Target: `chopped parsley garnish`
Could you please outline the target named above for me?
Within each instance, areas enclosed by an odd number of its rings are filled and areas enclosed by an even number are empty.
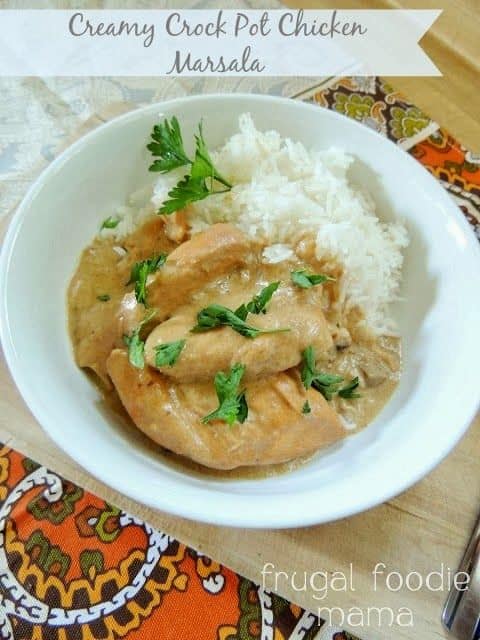
[[[98,300],[102,302],[106,302],[110,300],[111,298],[112,297],[108,294],[102,294],[97,296],[97,300]]]
[[[301,288],[307,289],[319,284],[329,281],[335,281],[335,278],[324,274],[310,274],[305,270],[291,271],[291,276],[292,282]]]
[[[355,390],[359,384],[358,377],[353,379],[343,387],[340,386],[344,379],[342,376],[320,372],[316,370],[315,361],[315,357],[313,347],[309,346],[303,353],[303,367],[301,373],[301,379],[306,389],[312,387],[318,391],[324,396],[326,400],[330,401],[335,394],[347,399],[351,399],[361,397]]]
[[[343,377],[338,375],[330,374],[319,373],[312,382],[312,387],[321,393],[326,399],[330,401],[334,395],[338,392],[339,388],[339,384],[343,382]]]
[[[133,331],[130,335],[124,335],[123,339],[128,349],[128,357],[131,364],[137,368],[143,369],[145,364],[144,357],[144,351],[145,343],[140,336],[141,329],[153,318],[156,313],[156,310],[151,310]]]
[[[246,304],[242,304],[235,312],[236,315],[243,320],[246,320],[249,313],[255,314],[266,313],[266,306],[271,299],[273,295],[280,285],[280,281],[271,283],[262,289],[257,295],[253,297],[251,301]]]
[[[103,222],[101,226],[101,230],[104,229],[113,229],[117,227],[120,221],[120,219],[112,216],[108,216]]]
[[[245,371],[245,366],[239,363],[237,363],[232,366],[229,373],[219,372],[215,375],[214,383],[219,405],[216,410],[202,418],[202,423],[207,423],[213,420],[220,420],[225,422],[230,425],[237,421],[241,423],[245,422],[248,416],[248,407],[244,391],[239,391],[240,383]]]
[[[306,400],[302,408],[302,414],[307,414],[311,413],[311,408],[309,403],[308,400]]]
[[[237,421],[243,424],[248,417],[249,408],[246,399],[246,395],[244,390],[238,397],[238,401],[239,407],[237,415]]]
[[[218,171],[215,167],[211,158],[203,136],[203,126],[201,121],[198,126],[198,134],[195,135],[195,141],[196,145],[194,162],[192,163],[191,176],[193,179],[204,178],[210,178],[219,182],[229,191],[232,187],[232,186]]]
[[[178,359],[186,343],[185,339],[161,344],[155,347],[155,363],[156,367],[169,366],[173,366]]]
[[[146,306],[146,300],[147,294],[146,287],[148,275],[152,274],[165,264],[165,263],[168,254],[163,253],[148,259],[135,263],[132,268],[129,282],[127,284],[135,283],[135,295],[137,302],[142,303]]]
[[[362,397],[356,391],[359,385],[359,378],[355,376],[344,388],[340,389],[338,393],[340,397],[347,399],[357,398]]]
[[[128,348],[128,357],[131,364],[137,368],[144,369],[144,347],[145,343],[141,340],[138,330],[134,330],[130,336],[124,335],[124,342]]]
[[[258,329],[249,325],[232,310],[218,304],[212,304],[201,310],[197,315],[197,325],[190,331],[195,332],[201,332],[210,330],[220,326],[228,326],[243,336],[252,339],[261,334],[278,333],[289,332],[290,328],[283,328],[267,330]]]
[[[158,157],[150,167],[150,171],[159,171],[164,173],[185,165],[190,165],[190,173],[184,176],[171,190],[168,194],[169,199],[164,202],[159,210],[160,214],[171,214],[178,210],[185,208],[188,204],[203,199],[212,194],[227,192],[233,187],[216,169],[211,158],[203,136],[203,130],[201,121],[198,127],[198,132],[195,136],[195,155],[193,161],[188,157],[184,149],[180,126],[176,118],[172,117],[170,122],[166,119],[160,124],[155,126],[151,135],[152,141],[147,147],[153,155]],[[219,183],[224,188],[219,188]]]
[[[169,199],[164,201],[159,211],[160,214],[170,215],[176,211],[184,208],[189,204],[195,201],[201,200],[212,194],[205,181],[200,178],[194,179],[188,174],[168,192]]]
[[[150,171],[166,173],[178,167],[186,165],[191,163],[184,149],[180,126],[177,119],[174,115],[170,122],[166,119],[162,123],[155,125],[151,134],[152,141],[147,145],[147,149],[151,152],[154,157],[158,157],[149,168]]]
[[[313,348],[314,347],[310,346],[304,350],[302,354],[303,362],[303,366],[301,374],[301,378],[304,385],[305,389],[309,389],[317,373],[315,365],[315,357]]]

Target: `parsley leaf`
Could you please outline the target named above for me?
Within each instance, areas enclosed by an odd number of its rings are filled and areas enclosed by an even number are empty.
[[[229,190],[232,186],[218,171],[215,167],[211,158],[203,136],[203,126],[201,121],[198,127],[199,131],[195,136],[196,148],[195,155],[195,159],[192,165],[191,172],[191,178],[208,178],[219,182]]]
[[[195,136],[195,155],[193,161],[189,159],[185,152],[179,124],[174,116],[169,123],[167,119],[161,124],[155,126],[152,135],[153,141],[147,147],[154,156],[160,156],[160,160],[156,160],[150,167],[150,171],[160,171],[164,173],[181,166],[191,165],[190,173],[184,176],[168,193],[168,198],[159,209],[159,213],[167,215],[184,208],[191,203],[205,198],[212,194],[227,192],[233,187],[219,172],[214,165],[204,139],[202,123],[198,125],[198,132]],[[223,185],[223,189],[217,189],[217,183]]]
[[[341,382],[343,382],[343,377],[336,375],[319,373],[315,378],[312,383],[312,387],[318,391],[324,396],[326,400],[330,401],[334,395],[338,392],[338,387]]]
[[[316,376],[315,359],[314,351],[312,346],[310,346],[302,352],[303,361],[303,366],[301,374],[301,378],[305,388],[306,389],[310,388],[315,377]]]
[[[167,118],[162,123],[155,125],[151,134],[152,141],[147,145],[147,149],[151,152],[153,156],[158,157],[149,168],[149,171],[165,173],[177,168],[191,163],[184,149],[180,126],[177,119],[174,115],[169,122]]]
[[[106,302],[110,300],[111,298],[109,294],[102,294],[97,296],[97,300],[101,301],[102,302]]]
[[[190,331],[195,332],[201,332],[210,330],[220,326],[230,326],[232,329],[245,337],[253,339],[261,334],[278,333],[290,331],[290,328],[284,328],[268,330],[264,330],[253,327],[249,325],[232,310],[218,304],[212,304],[201,310],[197,315],[197,325]]]
[[[309,403],[308,400],[306,400],[302,408],[302,414],[307,414],[311,413],[311,408]]]
[[[291,276],[292,282],[301,288],[307,289],[319,284],[323,283],[327,281],[335,281],[335,278],[324,274],[308,274],[306,270],[291,271]]]
[[[207,186],[204,178],[197,178],[187,175],[174,187],[168,193],[169,199],[164,202],[160,208],[159,213],[168,215],[173,213],[178,210],[185,208],[190,203],[204,199],[212,193]]]
[[[168,254],[162,253],[145,260],[135,263],[132,268],[131,271],[130,279],[127,284],[135,283],[135,295],[137,302],[142,303],[146,305],[146,296],[147,298],[146,285],[148,276],[156,271],[165,264],[165,262]]]
[[[338,395],[343,398],[348,399],[357,398],[362,397],[356,391],[359,385],[359,378],[355,376],[346,386],[339,390]]]
[[[303,353],[303,366],[301,374],[302,381],[306,389],[312,387],[321,393],[327,400],[331,400],[334,394],[338,392],[339,384],[343,382],[343,377],[337,375],[320,372],[316,370],[315,363],[315,357],[313,347],[309,346]]]
[[[103,221],[100,229],[113,229],[117,227],[120,222],[120,219],[112,216],[109,216]]]
[[[248,313],[257,314],[266,313],[266,306],[271,299],[273,295],[280,285],[280,281],[270,283],[270,284],[265,287],[255,296],[252,299],[249,303],[241,305],[235,312],[236,315],[243,320],[246,320]]]
[[[239,392],[240,383],[245,371],[245,366],[239,363],[235,363],[232,367],[229,373],[219,372],[215,375],[214,383],[219,405],[216,410],[202,418],[202,423],[207,423],[213,420],[222,420],[231,426],[236,420],[243,424],[248,416],[248,407],[244,391]]]
[[[245,321],[249,313],[246,304],[243,304],[237,308],[234,313],[239,318],[243,321]]]
[[[173,366],[178,359],[186,343],[185,339],[161,344],[155,347],[155,363],[156,367],[169,366]]]
[[[129,361],[134,367],[142,369],[144,368],[144,349],[145,343],[140,338],[138,330],[134,330],[130,336],[124,334],[123,338],[124,342],[128,348],[128,353]]]
[[[128,355],[129,361],[135,368],[144,369],[144,351],[145,343],[140,336],[141,329],[153,318],[157,311],[153,310],[147,314],[139,324],[132,332],[130,335],[124,335],[123,340],[128,349]]]
[[[239,407],[237,415],[237,421],[243,424],[248,417],[248,403],[247,405],[245,390],[238,397],[238,401]]]

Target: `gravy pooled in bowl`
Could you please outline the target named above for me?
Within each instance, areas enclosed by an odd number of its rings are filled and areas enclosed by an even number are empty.
[[[137,428],[162,447],[201,465],[220,470],[282,463],[307,457],[369,423],[386,403],[396,386],[400,368],[400,342],[397,338],[375,337],[363,328],[357,312],[342,315],[338,302],[341,267],[333,261],[318,261],[305,243],[300,243],[289,259],[266,265],[263,258],[264,245],[249,238],[233,224],[219,223],[191,236],[185,227],[180,241],[163,217],[156,217],[122,239],[120,246],[114,238],[97,238],[83,253],[68,292],[69,323],[77,364],[93,372],[104,391],[117,396]]]

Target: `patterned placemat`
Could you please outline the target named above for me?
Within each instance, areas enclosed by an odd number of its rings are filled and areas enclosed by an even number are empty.
[[[115,507],[7,447],[0,448],[0,639],[20,640],[112,640],[119,638],[134,640],[288,640],[356,640],[350,633],[326,626],[313,614],[273,594]],[[386,135],[418,159],[448,189],[480,238],[480,157],[471,154],[417,108],[393,90],[381,78],[345,78],[323,81],[321,86],[297,95],[354,118]]]
[[[480,155],[468,151],[442,128],[381,78],[376,77],[347,78],[333,79],[318,89],[302,94],[302,98],[315,102],[322,106],[335,110],[364,124],[384,135],[409,152],[427,168],[450,193],[471,224],[476,235],[480,238]]]
[[[131,640],[281,640],[286,639],[309,640],[317,635],[319,622],[317,617],[273,594],[266,592],[253,583],[86,491],[9,448],[2,447],[0,455],[0,638],[20,640],[109,640],[126,637]],[[350,636],[335,634],[335,640],[345,640]]]

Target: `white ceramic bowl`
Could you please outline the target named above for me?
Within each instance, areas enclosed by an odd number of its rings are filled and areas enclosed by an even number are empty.
[[[430,471],[452,448],[464,432],[477,409],[479,395],[477,368],[480,361],[478,280],[480,259],[477,243],[464,218],[440,185],[409,155],[373,131],[345,117],[319,107],[291,100],[251,95],[206,95],[181,99],[140,109],[103,125],[66,150],[35,182],[10,224],[1,258],[1,337],[8,365],[26,403],[52,439],[82,466],[109,485],[140,502],[182,516],[218,524],[251,527],[294,527],[329,521],[367,509],[398,494]],[[404,300],[395,310],[404,344],[404,365],[400,386],[383,412],[368,428],[326,451],[296,471],[273,478],[229,481],[195,476],[168,465],[144,440],[138,440],[101,406],[97,390],[74,362],[66,326],[65,293],[80,253],[98,230],[100,221],[148,180],[146,142],[159,113],[178,116],[188,141],[202,116],[210,146],[216,146],[236,130],[238,115],[249,110],[259,128],[274,128],[311,148],[340,147],[358,157],[351,174],[355,182],[366,185],[376,199],[380,216],[406,220],[412,242],[407,251],[402,289]]]

